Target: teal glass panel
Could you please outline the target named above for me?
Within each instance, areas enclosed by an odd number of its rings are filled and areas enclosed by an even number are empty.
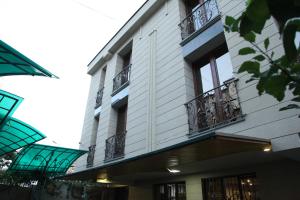
[[[63,175],[79,157],[86,153],[87,151],[78,150],[59,147],[50,146],[37,144],[32,144],[22,149],[17,155],[15,159],[9,168],[9,171],[14,172],[37,172],[35,171],[45,172],[47,176]]]
[[[34,128],[27,124],[19,120],[13,118],[9,118],[4,125],[0,131],[0,156],[10,152],[14,151],[23,147],[29,145],[45,138],[46,136]]]
[[[7,44],[1,40],[0,41],[0,76],[19,75],[31,75],[46,76],[48,77],[59,78],[53,74],[28,58]]]
[[[0,90],[0,130],[5,123],[8,118],[11,117],[14,112],[23,100],[22,98],[2,90]]]

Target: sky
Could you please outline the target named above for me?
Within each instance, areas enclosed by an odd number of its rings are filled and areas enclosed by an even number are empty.
[[[48,138],[40,143],[61,146],[78,149],[81,134],[90,81],[90,77],[86,74],[87,70],[87,65],[108,41],[145,1],[145,0],[56,0],[0,0],[0,39],[19,51],[40,65],[59,77],[59,79],[55,79],[35,76],[9,76],[0,78],[0,89],[10,92],[24,98],[24,100],[16,111],[13,116],[27,123],[36,128],[46,135]]]

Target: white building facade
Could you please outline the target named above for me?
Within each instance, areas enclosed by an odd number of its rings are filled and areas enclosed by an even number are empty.
[[[120,194],[113,196],[106,195],[105,199],[153,200],[240,199],[300,199],[300,185],[297,180],[300,176],[300,128],[299,110],[279,111],[280,108],[289,104],[293,96],[288,92],[283,102],[277,102],[273,97],[266,95],[259,96],[256,87],[256,82],[245,83],[251,76],[246,73],[237,74],[239,66],[249,57],[237,55],[242,47],[249,45],[235,33],[225,33],[223,26],[226,15],[238,17],[245,7],[245,0],[148,0],[110,40],[88,65],[88,74],[92,76],[84,123],[80,148],[91,150],[88,155],[79,159],[76,164],[76,172],[73,176],[106,182]],[[283,54],[282,42],[275,24],[271,19],[266,25],[261,36],[257,39],[258,45],[263,45],[263,40],[267,35],[270,39],[270,48],[277,57]],[[269,67],[266,62],[264,68]]]

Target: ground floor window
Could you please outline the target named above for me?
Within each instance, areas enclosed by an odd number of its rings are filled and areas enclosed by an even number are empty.
[[[203,195],[205,200],[256,200],[257,198],[256,194],[257,186],[256,178],[255,174],[249,174],[245,175],[232,176],[212,178],[202,179]]]
[[[175,183],[171,183],[155,185],[154,188],[154,200],[186,200],[186,191],[185,182],[179,182]]]

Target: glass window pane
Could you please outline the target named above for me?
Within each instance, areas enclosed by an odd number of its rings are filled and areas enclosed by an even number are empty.
[[[229,53],[227,51],[227,53],[223,55],[216,59],[217,68],[220,82],[221,85],[226,81],[232,78],[233,78],[233,69]]]
[[[168,194],[168,199],[173,200],[174,199],[175,200],[176,196],[176,188],[175,184],[167,184]]]
[[[157,185],[155,187],[155,199],[158,200],[186,200],[186,194],[185,183],[167,183],[169,184],[165,184]]]
[[[192,9],[193,17],[194,27],[195,31],[200,29],[202,25],[201,18],[201,14],[202,14],[200,9],[200,5],[199,4]]]
[[[298,31],[296,34],[295,40],[295,44],[298,49],[300,45],[300,34]]]
[[[213,82],[211,70],[210,64],[209,63],[204,66],[205,67],[200,68],[200,78],[201,76],[202,89],[203,93],[204,93],[214,88],[213,86]]]

